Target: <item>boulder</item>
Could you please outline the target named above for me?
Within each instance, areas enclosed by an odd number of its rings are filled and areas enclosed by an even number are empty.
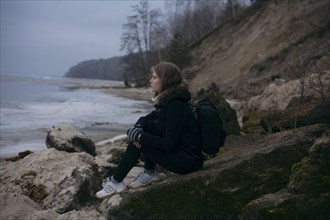
[[[228,136],[226,144],[218,155],[206,161],[203,169],[194,173],[183,175],[179,175],[168,172],[161,175],[161,181],[148,186],[135,189],[130,189],[102,201],[95,199],[94,195],[101,187],[102,177],[99,172],[95,159],[108,161],[111,157],[103,157],[99,155],[95,158],[85,152],[77,153],[71,153],[49,149],[29,155],[15,162],[5,161],[1,164],[3,173],[0,177],[0,202],[1,206],[0,219],[32,219],[36,220],[47,219],[154,219],[293,219],[296,215],[303,219],[311,219],[315,216],[319,219],[327,219],[330,213],[327,207],[329,203],[329,172],[327,168],[329,164],[329,125],[318,124],[288,131],[264,135],[257,134],[235,135]],[[98,154],[111,154],[113,148],[124,148],[124,143],[119,141],[98,146]],[[132,182],[143,169],[139,163],[124,180],[125,184]]]
[[[325,97],[322,99],[316,97],[310,96],[303,97],[293,97],[288,103],[287,108],[283,110],[261,111],[257,111],[246,113],[243,118],[243,123],[242,130],[247,133],[256,132],[264,132],[268,133],[291,129],[320,123],[323,124],[330,124],[330,96]]]
[[[251,111],[268,111],[285,110],[290,101],[292,97],[298,97],[300,89],[298,80],[294,80],[287,83],[283,85],[278,85],[274,83],[272,83],[268,86],[267,86],[262,94],[251,98],[248,103],[248,110]]]
[[[192,174],[184,175],[168,174],[166,180],[139,191],[130,191],[122,193],[120,198],[115,204],[110,197],[101,204],[107,204],[107,208],[103,213],[110,219],[209,219],[262,219],[262,214],[247,212],[250,203],[264,197],[272,199],[271,193],[278,193],[290,198],[296,195],[288,195],[288,184],[292,176],[292,167],[309,155],[309,151],[321,136],[330,128],[326,125],[315,125],[309,127],[305,127],[291,131],[282,132],[264,136],[246,135],[235,136],[231,135],[223,149],[223,155],[207,160],[203,169]],[[326,199],[318,200],[314,205],[324,206],[328,204]],[[288,212],[283,214],[282,219],[292,215]],[[324,177],[320,170],[316,174]],[[319,187],[316,182],[314,188]],[[302,200],[305,202],[314,200]]]
[[[307,125],[319,123],[330,124],[330,100],[326,102],[324,102],[316,106],[309,112],[308,112],[306,124]]]
[[[309,155],[292,167],[292,172],[288,186],[291,192],[295,192],[297,194],[305,194],[310,196],[323,194],[324,193],[329,193],[330,185],[330,147],[330,130],[327,130],[322,136],[315,141],[313,145],[309,150]],[[330,200],[330,193],[328,196]]]
[[[59,125],[53,126],[47,134],[46,141],[47,148],[54,148],[60,151],[73,152],[86,152],[94,156],[96,155],[95,150],[95,145],[93,141],[89,138],[81,131],[69,125],[67,125],[61,124],[63,125]]]
[[[290,81],[284,84],[277,84],[273,83],[266,87],[263,93],[250,99],[244,112],[242,112],[242,128],[243,132],[250,133],[276,132],[289,129],[320,123],[329,124],[330,118],[330,79],[330,71],[325,71],[318,74],[313,74],[310,76],[302,79]]]
[[[8,219],[7,217],[17,216],[18,219],[26,219],[34,213],[28,210],[32,209],[36,211],[44,209],[51,209],[60,214],[66,213],[74,210],[78,210],[93,204],[97,201],[94,196],[96,192],[100,189],[101,183],[101,178],[97,170],[97,167],[92,156],[84,152],[78,153],[70,153],[62,151],[58,151],[53,148],[36,153],[31,154],[20,160],[14,163],[10,162],[4,167],[5,172],[1,178],[1,219]],[[22,205],[16,209],[22,212],[12,213],[10,210],[18,204]],[[23,217],[21,214],[26,208],[27,212]]]
[[[66,213],[60,214],[57,213],[52,209],[37,211],[35,211],[31,214],[27,215],[29,220],[106,220],[106,218],[99,213],[99,212],[94,209],[88,208],[84,208],[86,209],[78,210],[74,210]]]
[[[301,97],[301,94],[306,97],[314,97],[317,99],[324,99],[321,101],[325,102],[324,97],[330,97],[330,71],[317,74],[313,74],[309,77],[304,78],[290,81],[284,84],[280,85],[273,83],[266,87],[262,94],[251,98],[248,103],[248,111],[262,111],[275,112],[281,110],[285,110],[288,106],[290,102],[293,98]]]
[[[11,157],[5,159],[6,161],[10,161],[14,162],[23,158],[32,153],[33,153],[33,152],[29,150],[24,150],[26,151],[19,152],[17,156]]]
[[[243,124],[242,129],[244,133],[251,133],[266,134],[266,132],[262,125],[263,125],[263,123],[262,119],[257,116],[256,114],[249,113],[243,116],[245,117],[242,118],[242,122]]]
[[[305,163],[305,158],[315,154],[317,158],[328,158],[329,153],[326,146],[330,143],[322,140],[322,146],[316,151],[312,149],[319,145],[322,135],[328,136],[330,126],[324,125],[314,125],[293,130],[266,135],[249,135],[229,136],[226,144],[221,155],[206,161],[203,169],[194,173],[183,175],[168,174],[166,180],[135,192],[127,191],[121,194],[121,198],[113,202],[111,198],[105,200],[102,204],[107,206],[106,211],[102,210],[108,219],[294,219],[295,216],[299,216],[303,219],[313,219],[312,216],[322,219],[327,219],[330,211],[326,208],[329,203],[330,188],[328,179],[328,159]],[[306,164],[304,170],[303,175],[297,176],[300,167],[304,167],[300,163]],[[316,169],[309,170],[311,166],[321,166]],[[300,194],[308,194],[308,197],[300,197]],[[309,193],[309,186],[314,190]],[[311,207],[305,210],[306,206]],[[315,181],[311,180],[315,177]]]
[[[300,161],[292,166],[290,178],[287,187],[277,192],[267,194],[247,204],[242,213],[241,219],[323,219],[327,219],[329,216],[330,192],[330,168],[330,130],[327,130],[323,135],[323,136],[317,139],[309,150],[309,154]]]
[[[323,103],[313,97],[306,97],[302,99],[294,97],[289,103],[289,104],[285,110],[272,113],[268,113],[269,115],[262,116],[262,114],[258,115],[261,116],[261,126],[268,132],[278,132],[282,130],[286,130],[296,128],[320,123],[325,124],[330,124],[330,102],[328,101]],[[296,107],[300,105],[300,108]]]

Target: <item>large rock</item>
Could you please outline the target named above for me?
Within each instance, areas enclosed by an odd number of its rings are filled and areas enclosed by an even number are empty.
[[[317,124],[330,124],[330,101],[321,102],[313,97],[305,97],[302,99],[295,97],[289,103],[286,109],[282,111],[268,112],[255,112],[244,115],[243,120],[243,124],[242,128],[244,132],[249,133],[268,133],[277,132],[310,125]]]
[[[306,123],[302,125],[309,125],[319,123],[330,124],[330,100],[326,102],[324,102],[316,106],[309,112],[308,113]]]
[[[62,151],[58,151],[55,149],[48,149],[41,152],[31,154],[20,160],[14,163],[10,161],[4,168],[4,173],[1,177],[1,219],[29,219],[29,216],[33,214],[32,210],[39,211],[46,209],[51,209],[60,214],[69,212],[75,210],[79,210],[96,202],[94,195],[100,188],[101,184],[101,178],[97,170],[97,167],[92,156],[84,152],[80,153],[69,153]]]
[[[329,164],[329,125],[314,125],[284,132],[266,135],[229,135],[226,144],[219,155],[206,161],[203,169],[194,173],[185,175],[178,175],[167,172],[166,178],[162,175],[162,181],[155,183],[150,186],[126,191],[101,201],[94,199],[95,192],[101,188],[101,177],[94,158],[85,152],[79,153],[70,153],[50,149],[37,153],[33,153],[15,162],[6,161],[1,164],[3,173],[0,179],[0,191],[1,219],[31,219],[35,220],[48,219],[113,219],[270,219],[291,219],[298,215],[303,219],[315,216],[319,219],[327,219],[329,212],[327,208],[329,201],[329,172],[327,168]],[[105,143],[98,147],[98,153],[109,154],[114,147],[122,148],[121,142],[114,142],[109,144]],[[124,181],[128,185],[142,171],[142,167],[135,167]],[[97,155],[98,161],[112,157],[103,157]]]
[[[245,207],[242,215],[242,219],[321,219],[325,219],[329,218],[330,190],[330,134],[328,129],[323,135],[315,141],[313,146],[309,150],[309,154],[300,161],[292,166],[290,178],[288,185],[289,186],[276,192],[267,194],[257,199],[252,201]]]
[[[285,110],[288,106],[291,100],[294,98],[300,97],[302,94],[306,97],[314,97],[318,99],[322,99],[322,97],[330,97],[330,70],[321,74],[314,74],[309,77],[302,79],[297,80],[293,80],[284,84],[279,84],[273,83],[266,87],[263,93],[250,99],[248,103],[248,107],[249,111],[264,111],[275,112],[279,110]]]
[[[61,125],[57,125],[52,127],[52,128],[47,134],[46,142],[47,148],[54,148],[61,151],[72,152],[86,152],[94,156],[96,155],[95,150],[95,145],[93,141],[89,138],[81,131],[69,125],[65,125],[63,124]]]
[[[326,124],[330,124],[330,72],[325,72],[321,74],[314,74],[309,78],[298,80],[294,80],[282,85],[278,85],[272,84],[267,87],[262,95],[251,98],[248,104],[248,112],[244,115],[242,120],[243,124],[242,128],[244,132],[250,133],[256,132],[260,133],[278,132],[284,130],[321,123]]]
[[[330,211],[325,208],[329,203],[330,188],[328,184],[328,160],[319,160],[322,170],[321,175],[317,168],[312,172],[307,172],[313,163],[306,164],[304,177],[294,177],[298,171],[297,164],[302,163],[311,154],[311,150],[319,141],[318,137],[322,136],[329,127],[325,125],[315,125],[290,131],[282,132],[264,136],[247,135],[229,136],[226,144],[221,155],[207,161],[203,170],[187,175],[169,175],[166,180],[137,192],[129,191],[121,194],[121,199],[112,204],[111,199],[103,201],[107,206],[106,212],[108,219],[270,219],[289,219],[295,216],[301,216],[304,220],[305,206],[309,205],[311,213],[306,216],[316,215],[318,219],[327,219]],[[275,196],[291,202],[300,193],[307,193],[310,197],[300,197],[286,209],[276,210],[277,206],[282,200],[277,200]],[[330,144],[323,142],[322,147],[317,152],[318,157],[328,158],[328,151],[324,146]],[[313,189],[321,188],[321,190],[308,193],[308,189],[314,183]],[[299,180],[301,188],[297,185],[291,186],[293,179]],[[259,208],[267,213],[265,218],[263,212],[259,214]],[[289,190],[300,190],[298,194]],[[295,206],[295,204],[306,204],[303,206]],[[308,182],[315,177],[316,181]],[[274,210],[278,214],[271,215]]]
[[[266,116],[262,117],[262,125],[266,131],[271,132],[276,132],[280,131],[284,129],[289,129],[306,126],[319,123],[330,124],[330,101],[325,102],[320,104],[319,101],[312,97],[306,97],[300,105],[300,109],[296,107],[299,106],[300,98],[293,98],[290,102],[286,110],[277,112]]]

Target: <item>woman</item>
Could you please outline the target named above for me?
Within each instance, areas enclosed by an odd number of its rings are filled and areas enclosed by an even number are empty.
[[[152,76],[150,80],[151,88],[155,95],[152,101],[154,102],[155,110],[138,120],[134,127],[127,130],[128,139],[130,142],[116,171],[112,177],[108,177],[103,185],[103,189],[96,193],[96,198],[105,198],[113,194],[124,191],[126,187],[123,180],[131,169],[135,166],[142,152],[145,158],[144,168],[144,172],[129,186],[134,188],[145,185],[160,179],[158,172],[155,168],[155,163],[172,172],[179,174],[184,174],[196,171],[202,168],[204,159],[200,143],[200,136],[196,119],[190,107],[189,103],[191,96],[188,90],[188,85],[182,78],[180,69],[174,64],[166,62],[162,62],[152,68]]]

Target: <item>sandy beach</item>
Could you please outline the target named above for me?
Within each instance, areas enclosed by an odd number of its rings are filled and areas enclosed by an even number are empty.
[[[126,98],[137,100],[151,101],[151,98],[153,94],[151,90],[151,87],[147,87],[135,88],[136,87],[127,88],[125,87],[123,82],[117,81],[114,85],[114,81],[98,80],[88,80],[84,81],[78,82],[75,81],[67,83],[70,84],[66,87],[69,89],[82,89],[86,88],[91,89],[98,89],[106,93],[115,95]]]
[[[119,87],[114,87],[102,90],[105,92],[123,97],[132,99],[136,100],[140,100],[149,101],[151,102],[151,98],[153,94],[150,87],[146,88],[129,88],[121,87],[117,86]]]

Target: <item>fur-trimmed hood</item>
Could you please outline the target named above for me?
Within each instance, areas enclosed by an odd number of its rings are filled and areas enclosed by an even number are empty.
[[[165,90],[157,96],[151,99],[153,101],[155,106],[165,106],[169,101],[174,100],[180,100],[185,102],[189,102],[191,99],[191,95],[189,91],[189,87],[187,83],[188,82],[183,81],[183,82],[175,86],[169,88]]]

